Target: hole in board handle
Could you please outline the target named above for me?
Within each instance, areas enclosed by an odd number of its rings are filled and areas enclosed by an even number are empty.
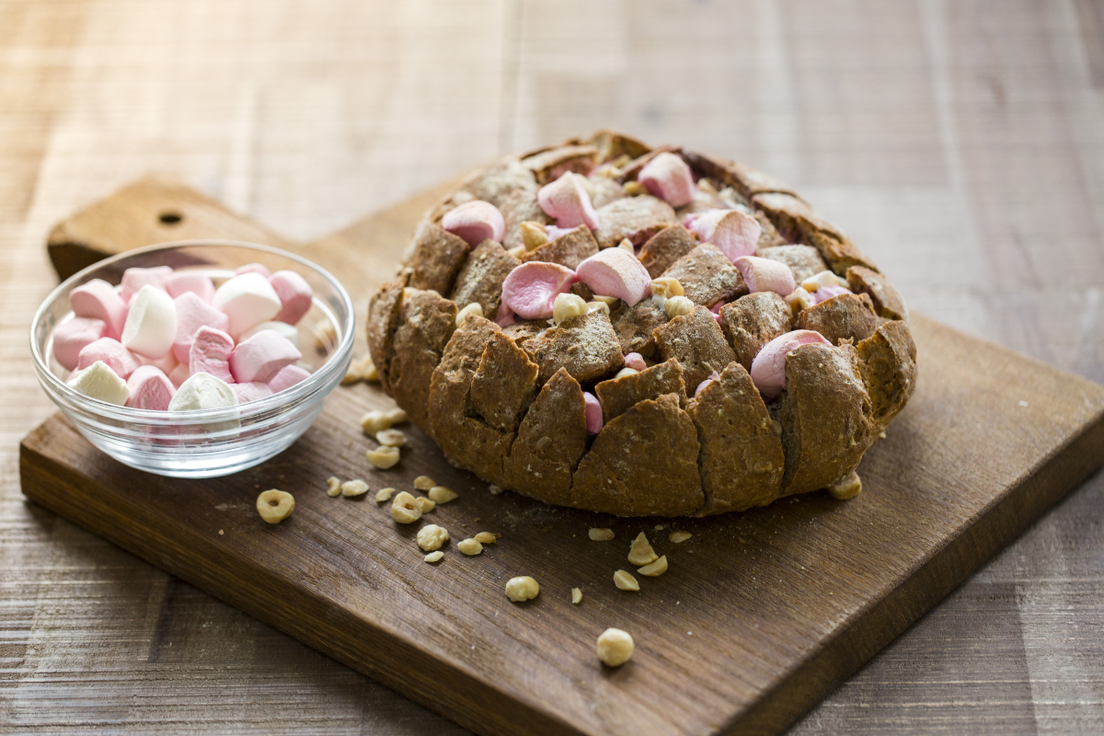
[[[183,216],[177,212],[162,212],[158,218],[161,224],[172,226],[178,224],[183,220]]]

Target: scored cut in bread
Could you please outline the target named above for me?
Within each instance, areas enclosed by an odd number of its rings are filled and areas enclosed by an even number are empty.
[[[655,148],[612,130],[509,157],[477,173],[424,215],[405,253],[397,281],[383,285],[369,304],[368,345],[385,391],[437,442],[448,459],[493,484],[554,504],[628,516],[702,516],[763,506],[783,496],[826,488],[855,472],[864,454],[906,404],[916,384],[916,348],[908,329],[908,312],[901,294],[847,236],[780,181],[733,162],[672,146]],[[447,212],[475,201],[450,219],[489,203],[502,215],[501,239],[470,243],[444,227]],[[549,286],[531,273],[571,275]],[[778,275],[780,264],[786,287],[746,269]],[[524,285],[504,291],[508,276]]]

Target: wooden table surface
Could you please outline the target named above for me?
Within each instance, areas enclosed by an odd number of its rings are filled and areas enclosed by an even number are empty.
[[[439,1],[0,0],[0,406],[0,732],[26,732],[443,734],[461,730],[435,714],[24,500],[18,487],[18,442],[54,410],[34,379],[26,334],[34,310],[56,281],[45,255],[44,238],[54,222],[149,171],[172,174],[291,238],[316,238],[502,152],[610,125],[655,143],[678,142],[747,162],[790,183],[835,221],[895,280],[915,311],[1096,381],[1104,381],[1104,2],[1097,0],[808,0],[717,2]],[[1104,731],[1104,480],[1098,473],[798,724],[791,733],[1083,733]]]

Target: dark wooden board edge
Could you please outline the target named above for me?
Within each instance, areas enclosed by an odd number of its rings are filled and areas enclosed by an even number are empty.
[[[310,646],[477,733],[492,734],[528,733],[551,736],[578,735],[584,733],[538,702],[526,703],[416,645],[381,629],[302,586],[291,585],[247,555],[231,553],[181,524],[178,536],[152,540],[140,531],[146,520],[122,503],[114,503],[113,489],[65,465],[49,451],[67,434],[66,442],[86,442],[59,412],[26,436],[20,446],[20,478],[24,495],[35,503],[290,636]],[[327,621],[327,629],[302,625],[310,621]],[[335,635],[340,630],[357,632],[357,636]],[[211,563],[233,559],[236,565]],[[94,485],[91,492],[74,491]],[[100,452],[88,444],[88,452]],[[104,456],[102,462],[115,463]]]

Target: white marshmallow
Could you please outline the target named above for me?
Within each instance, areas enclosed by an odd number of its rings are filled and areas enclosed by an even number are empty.
[[[144,357],[155,360],[160,359],[171,349],[176,332],[177,322],[175,305],[171,296],[162,289],[148,284],[143,286],[132,299],[121,339],[122,344],[130,350]]]
[[[236,338],[260,323],[273,319],[281,310],[282,304],[278,295],[265,277],[259,273],[251,272],[238,275],[224,282],[216,291],[213,305],[229,317],[229,333]]]
[[[68,381],[68,385],[78,392],[91,398],[120,406],[124,405],[129,397],[129,390],[125,381],[121,378],[105,363],[101,361],[97,361],[90,366],[73,374]]]
[[[240,335],[238,342],[243,342],[263,330],[273,330],[291,342],[297,349],[301,350],[300,344],[299,331],[296,326],[280,321],[267,321],[259,324]]]
[[[168,411],[189,411],[230,407],[238,404],[237,396],[228,384],[220,379],[203,372],[199,372],[192,375],[180,385],[168,406]]]

